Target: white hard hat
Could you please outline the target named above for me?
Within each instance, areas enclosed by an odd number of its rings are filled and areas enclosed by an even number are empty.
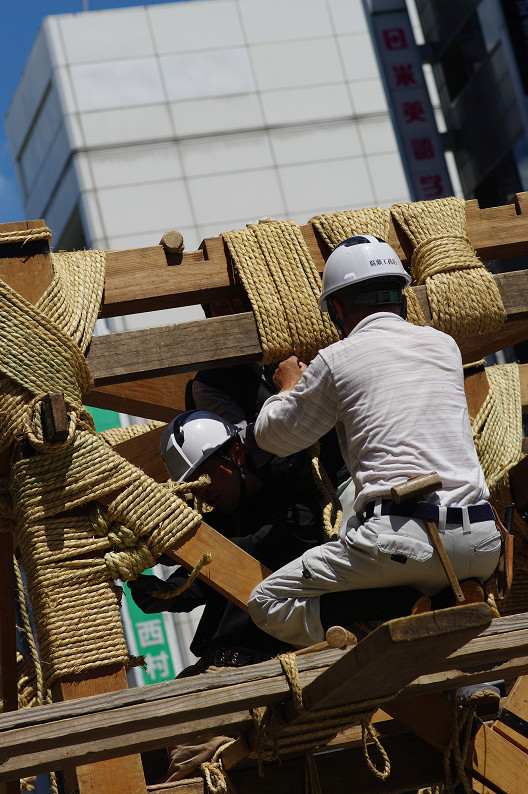
[[[380,278],[390,279],[395,278],[402,280],[402,287],[409,286],[411,279],[394,250],[384,241],[372,235],[358,235],[341,242],[328,257],[323,275],[322,290],[318,305],[321,311],[328,311],[326,298],[333,293],[359,283]],[[373,290],[377,289],[373,283]]]
[[[160,449],[162,457],[171,477],[175,481],[181,481],[188,480],[202,463],[228,441],[238,435],[238,428],[215,414],[207,411],[199,410],[191,410],[179,415],[168,424],[163,431],[160,443]]]

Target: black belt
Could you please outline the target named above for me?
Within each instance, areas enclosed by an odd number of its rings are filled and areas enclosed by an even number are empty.
[[[258,663],[272,659],[273,655],[232,647],[220,647],[209,651],[207,655],[207,663],[216,666],[228,666],[239,667]]]
[[[439,521],[439,506],[433,503],[419,502],[414,500],[399,504],[390,499],[383,499],[381,507],[381,515],[393,515],[437,522]],[[486,503],[467,507],[470,524],[496,520],[490,504]],[[459,507],[447,507],[446,524],[463,524],[463,510]],[[376,501],[370,501],[361,514],[366,520],[374,516]]]

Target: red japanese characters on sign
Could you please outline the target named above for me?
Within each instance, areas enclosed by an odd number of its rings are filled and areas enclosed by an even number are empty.
[[[413,64],[403,64],[401,65],[392,66],[392,70],[394,77],[396,87],[403,86],[417,85],[417,81]]]
[[[415,122],[424,122],[427,120],[425,108],[421,100],[416,101],[408,101],[402,103],[403,116],[406,124],[409,124]]]
[[[420,184],[423,189],[425,197],[429,199],[440,197],[446,194],[445,193],[443,179],[441,174],[434,174],[430,175],[420,175],[419,180]]]
[[[407,38],[405,34],[405,29],[398,27],[396,28],[389,28],[382,31],[383,39],[387,50],[400,50],[408,48]]]
[[[422,60],[414,36],[405,0],[377,0],[372,5],[376,9],[369,11],[369,22],[373,35],[373,40],[384,81],[384,86],[394,125],[406,177],[413,200],[430,199],[452,194],[451,182],[443,148],[424,75]]]
[[[411,139],[411,146],[414,158],[417,161],[429,159],[435,159],[435,154],[432,139],[428,137],[427,138]]]

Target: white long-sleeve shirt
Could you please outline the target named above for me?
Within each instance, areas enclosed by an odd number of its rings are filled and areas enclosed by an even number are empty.
[[[293,390],[274,395],[265,402],[255,424],[255,437],[261,448],[284,457],[309,446],[335,426],[344,458],[356,488],[355,510],[361,511],[369,501],[379,496],[390,496],[390,488],[414,476],[435,471],[441,476],[443,488],[427,498],[445,506],[474,504],[488,498],[489,494],[474,446],[465,395],[460,351],[451,337],[433,328],[414,326],[391,312],[377,312],[362,320],[346,338],[319,352]]]

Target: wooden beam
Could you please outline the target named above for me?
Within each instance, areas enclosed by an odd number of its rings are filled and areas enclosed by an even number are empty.
[[[5,246],[0,246],[0,277],[21,295],[34,304],[45,291],[51,282],[53,273],[48,246],[40,244],[30,249],[32,254],[25,253],[23,244],[17,252],[11,245],[7,248],[10,256],[5,257]],[[72,783],[77,785],[79,794],[99,794],[111,790],[113,794],[140,794],[146,790],[140,755],[120,758],[111,771],[104,765],[93,765],[79,770],[79,774],[72,778]],[[53,689],[55,698],[67,700],[73,697],[82,696],[85,691],[104,693],[117,687],[124,688],[128,686],[124,667],[117,671],[102,667],[92,679],[89,674],[81,676],[74,683],[66,680],[56,682]],[[14,631],[14,607],[9,606],[13,596],[13,573],[12,566],[10,576],[5,569],[1,572],[0,581],[5,588],[11,589],[11,596],[2,593],[2,602],[5,610],[11,611]],[[0,224],[0,232],[37,228],[45,225],[43,220],[26,222],[22,224]],[[52,410],[53,417],[50,425],[54,433],[61,424],[59,415]],[[6,628],[2,645],[10,638]],[[2,564],[6,565],[5,555]]]
[[[186,372],[143,380],[136,380],[126,381],[122,383],[96,387],[88,394],[83,397],[85,405],[129,414],[137,417],[168,422],[177,415],[186,410],[186,393],[190,383],[195,376],[196,372]]]
[[[314,710],[362,700],[367,686],[371,698],[382,697],[398,690],[409,683],[419,674],[433,670],[440,660],[478,634],[491,623],[491,614],[486,604],[471,604],[437,611],[389,621],[379,627],[355,647],[351,649],[327,671],[319,676],[317,680],[303,690],[303,701],[307,710]],[[420,622],[415,618],[424,618]]]
[[[233,735],[251,724],[248,708],[282,702],[289,696],[289,688],[278,661],[271,661],[242,668],[227,668],[215,673],[95,696],[0,716],[0,781],[35,771],[45,771],[62,765],[118,756],[128,752],[166,746],[168,742],[215,734],[218,730]],[[409,692],[441,692],[460,685],[489,679],[490,669],[464,671],[459,667],[453,668],[451,677],[433,672],[421,677],[422,687],[417,685],[418,678],[404,689],[393,703],[424,702],[424,698],[409,698]],[[301,684],[306,688],[348,652],[333,650],[297,657]],[[495,621],[483,632],[496,658],[508,659],[517,656],[512,622],[507,618]],[[430,713],[442,715],[438,710],[431,712],[409,707],[414,720],[420,711],[424,722],[419,730],[429,730],[425,739],[440,749],[449,732],[450,716],[447,725],[429,718]],[[371,689],[368,676],[361,697],[366,700],[380,687],[376,679]],[[528,628],[528,615],[515,617],[519,624]],[[407,660],[414,659],[413,640],[409,640]],[[459,651],[481,641],[481,636],[466,643]],[[509,626],[511,630],[501,634],[500,625]],[[444,697],[438,695],[439,702],[449,705]],[[472,661],[472,653],[466,652],[467,661]],[[439,667],[446,662],[438,656]]]
[[[184,539],[171,549],[166,550],[166,554],[192,572],[205,553],[211,553],[212,557],[211,562],[203,568],[199,575],[200,578],[246,612],[249,596],[254,587],[270,573],[269,569],[211,527],[204,521],[185,535]],[[159,483],[168,480],[168,473],[158,450],[163,427],[132,438],[115,446],[115,451],[140,468],[149,476]],[[98,501],[108,505],[112,500],[113,494]]]
[[[226,298],[243,297],[242,291],[236,284],[221,238],[204,239],[199,251],[180,254],[167,254],[162,245],[147,248],[107,252],[107,269],[104,298],[101,315],[105,317],[203,303]],[[467,234],[478,255],[484,260],[524,255],[528,254],[528,222],[527,193],[519,193],[509,205],[480,209],[476,200],[466,201]],[[318,270],[322,273],[329,250],[317,237],[312,226],[308,223],[300,228]],[[389,242],[407,266],[411,250],[405,235],[391,222]]]
[[[152,328],[96,337],[92,339],[87,359],[97,386],[140,378],[158,377],[175,373],[258,360],[262,354],[253,314],[248,312],[158,328]],[[528,337],[528,271],[516,271],[495,277],[505,300],[508,319],[503,329],[495,333],[463,340],[460,345],[464,362],[468,363]],[[423,300],[426,287],[416,287],[415,291]]]
[[[523,676],[518,678],[509,694],[502,704],[497,720],[495,720],[492,726],[493,730],[497,732],[524,752],[528,754],[528,736],[526,733],[526,727],[528,724],[528,676]]]
[[[93,337],[87,356],[87,360],[97,386],[140,378],[146,378],[258,360],[262,354],[253,313],[249,313],[212,318],[175,325]]]

